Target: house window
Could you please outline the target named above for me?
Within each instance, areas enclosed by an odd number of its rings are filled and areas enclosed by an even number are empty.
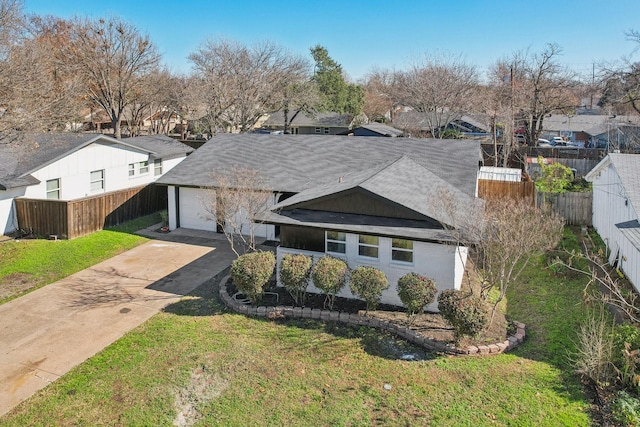
[[[392,238],[392,261],[400,262],[413,263],[413,241],[404,239]]]
[[[328,134],[330,133],[330,129],[325,127],[323,130],[324,130],[324,134]]]
[[[157,176],[162,175],[163,171],[162,163],[162,159],[154,159],[154,176]]]
[[[378,252],[379,238],[376,236],[363,235],[359,235],[359,246],[358,253],[360,256],[374,258],[378,258]]]
[[[321,133],[321,129],[320,127],[316,127],[315,129],[315,133],[319,133],[317,134]]]
[[[47,180],[46,183],[46,198],[49,199],[54,199],[59,200],[60,198],[60,179],[53,179],[51,180]]]
[[[96,170],[98,171],[94,171],[90,172],[90,191],[92,192],[97,191],[104,190],[104,170]]]
[[[133,177],[135,174],[135,165],[136,164],[132,163],[128,165],[128,175],[129,177]]]
[[[326,252],[332,253],[345,254],[346,252],[346,233],[342,232],[332,231],[326,231]]]
[[[149,162],[147,161],[142,161],[144,162],[139,162],[139,174],[145,174],[149,172]]]

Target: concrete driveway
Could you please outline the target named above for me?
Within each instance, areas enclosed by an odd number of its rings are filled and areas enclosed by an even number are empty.
[[[165,235],[148,230],[142,234],[164,240],[153,240],[115,257],[0,306],[0,416],[30,396],[148,319],[166,306],[176,301],[226,268],[235,257],[223,236],[212,233],[180,229]]]

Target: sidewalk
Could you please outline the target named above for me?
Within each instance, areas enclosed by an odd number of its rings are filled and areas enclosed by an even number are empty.
[[[181,229],[165,234],[155,232],[152,227],[138,233],[154,239],[138,247],[0,306],[0,417],[16,405],[121,337],[170,304],[175,302],[228,267],[235,256],[223,236],[213,233]]]

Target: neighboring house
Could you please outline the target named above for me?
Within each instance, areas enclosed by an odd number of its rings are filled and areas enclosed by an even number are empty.
[[[462,280],[467,251],[443,225],[451,226],[453,222],[440,206],[445,192],[459,205],[471,206],[476,202],[477,174],[482,160],[479,142],[464,140],[425,140],[406,138],[391,140],[382,138],[335,136],[319,137],[310,136],[242,134],[216,136],[158,182],[168,186],[170,229],[182,227],[216,231],[215,214],[205,208],[203,203],[216,197],[203,187],[216,188],[215,178],[208,171],[225,171],[231,164],[258,170],[273,193],[265,212],[258,217],[261,223],[255,235],[271,240],[281,240],[276,254],[280,260],[285,253],[299,252],[313,255],[315,260],[327,253],[346,259],[350,267],[369,265],[378,267],[387,274],[391,286],[383,295],[383,302],[400,305],[395,286],[399,277],[413,271],[434,278],[439,289],[459,288]],[[340,294],[348,297],[348,290]]]
[[[586,176],[587,180],[593,183],[593,224],[609,250],[609,263],[623,271],[636,289],[640,292],[640,223],[638,222],[640,211],[640,154],[628,154],[610,153]]]
[[[293,110],[288,113],[289,120],[291,121],[289,128],[290,134],[302,134],[333,135],[340,134],[349,130],[357,123],[363,121],[363,118],[350,115],[330,112],[322,112],[306,113],[302,111]],[[270,115],[262,124],[262,129],[269,131],[280,131],[284,130],[284,111],[279,111]]]
[[[459,113],[423,113],[413,110],[407,111],[400,111],[395,114],[393,121],[393,126],[413,135],[418,136],[428,136],[433,134],[436,129],[431,127],[433,124],[444,121],[445,116],[451,120],[443,131],[447,129],[458,131],[465,137],[486,137],[491,136],[491,128],[486,117]]]
[[[574,115],[552,114],[544,118],[542,138],[550,139],[554,136],[559,136],[569,141],[582,144],[586,147],[599,148],[624,149],[633,145],[640,146],[640,117],[636,116],[597,115],[591,114]]]
[[[403,131],[387,125],[381,123],[373,122],[368,124],[362,125],[346,132],[344,134],[356,136],[363,136],[386,137],[400,137],[405,136]]]
[[[148,136],[119,140],[104,135],[96,134],[54,133],[50,134],[23,134],[12,140],[0,141],[0,233],[8,234],[21,228],[17,221],[14,199],[44,199],[70,201],[142,186],[153,182],[184,159],[193,149],[163,135]]]

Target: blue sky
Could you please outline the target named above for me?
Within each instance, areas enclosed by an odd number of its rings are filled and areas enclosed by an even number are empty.
[[[320,43],[355,81],[366,75],[373,67],[402,69],[428,52],[445,52],[460,56],[483,72],[494,62],[518,50],[531,49],[539,52],[548,43],[557,43],[563,50],[559,61],[584,75],[590,75],[594,63],[615,61],[632,52],[635,45],[627,40],[624,33],[631,29],[640,30],[640,0],[412,0],[322,0],[318,1],[166,0],[143,1],[137,0],[82,1],[72,0],[24,0],[27,13],[48,14],[66,18],[75,16],[104,17],[116,15],[132,23],[142,32],[147,33],[163,55],[164,61],[174,72],[186,72],[191,68],[186,57],[208,38],[222,37],[246,43],[268,40],[309,58],[309,48]]]

